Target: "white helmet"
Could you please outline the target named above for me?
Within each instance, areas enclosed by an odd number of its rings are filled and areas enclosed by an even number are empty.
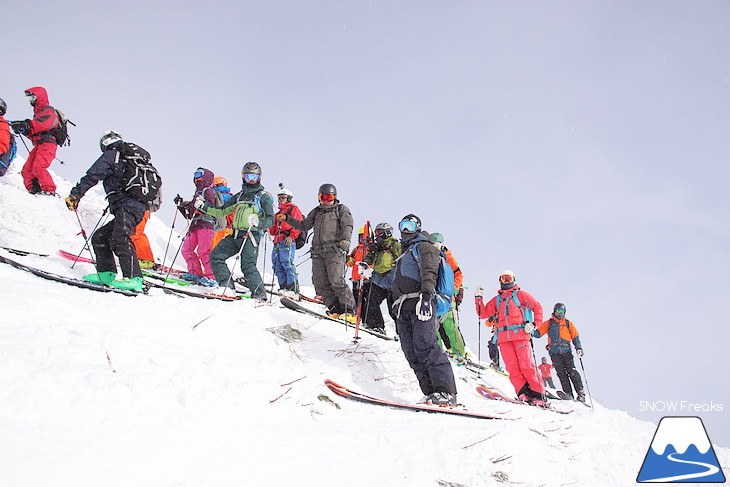
[[[105,132],[100,139],[100,148],[102,152],[103,152],[110,148],[110,146],[118,142],[122,141],[121,135],[116,132],[112,130],[108,130],[110,131]]]
[[[285,188],[284,188],[282,183],[278,183],[280,188],[277,194],[278,196],[285,195],[287,198],[287,202],[291,202],[293,198],[293,193],[289,190]]]

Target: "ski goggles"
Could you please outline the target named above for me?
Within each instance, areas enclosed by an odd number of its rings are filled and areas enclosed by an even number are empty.
[[[319,201],[324,202],[334,202],[335,198],[335,195],[330,193],[320,193],[319,196]]]
[[[514,275],[508,274],[504,274],[506,275],[501,275],[499,279],[501,284],[510,284],[515,282],[515,278]]]
[[[37,101],[37,97],[35,94],[26,91],[25,94],[26,97],[31,104],[35,103]]]
[[[411,220],[404,220],[399,223],[399,230],[402,232],[411,233],[415,233],[417,230],[417,223]]]
[[[199,179],[203,177],[204,173],[201,171],[197,171],[195,172],[194,173],[194,179]]]
[[[242,176],[244,182],[247,183],[256,183],[260,181],[260,175],[255,173],[243,173]]]
[[[280,194],[279,196],[278,194],[278,199],[281,200],[285,200],[289,197],[285,194]]]
[[[558,308],[554,310],[554,314],[559,315],[564,315],[566,311],[565,308]]]

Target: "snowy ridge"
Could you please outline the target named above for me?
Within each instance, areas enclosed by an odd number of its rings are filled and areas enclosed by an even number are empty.
[[[353,345],[351,330],[282,308],[277,302],[257,307],[250,299],[232,303],[170,296],[152,289],[149,296],[128,297],[98,293],[47,281],[2,264],[0,278],[4,284],[3,319],[0,329],[0,426],[0,483],[5,485],[197,486],[265,485],[270,486],[489,486],[498,480],[527,486],[550,485],[622,486],[634,483],[656,426],[597,404],[595,412],[581,406],[568,416],[534,408],[485,400],[474,391],[480,382],[511,395],[509,379],[490,371],[477,374],[456,366],[458,398],[470,410],[522,418],[518,421],[491,421],[390,410],[348,401],[331,394],[322,383],[327,378],[385,400],[417,401],[422,395],[397,343],[366,336]],[[67,210],[61,198],[30,196],[21,186],[16,164],[9,175],[0,179],[0,245],[51,254],[11,258],[61,274],[79,276],[91,271],[88,263],[75,265],[55,255],[59,247],[77,253],[83,245],[75,215]],[[81,201],[79,213],[86,231],[90,233],[106,204],[97,187]],[[156,256],[162,256],[170,229],[153,215],[146,229]],[[716,448],[721,464],[730,464],[730,450]],[[54,175],[63,196],[73,185]],[[270,270],[269,255],[261,255],[260,267]],[[169,255],[174,254],[179,241],[174,238]]]

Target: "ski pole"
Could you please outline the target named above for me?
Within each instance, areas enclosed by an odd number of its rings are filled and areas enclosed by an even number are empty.
[[[175,261],[181,250],[182,245],[183,245],[185,240],[191,231],[191,226],[189,221],[187,227],[186,225],[186,230],[170,265],[168,268],[165,278],[166,283],[174,267]],[[163,266],[165,262],[163,259]]]
[[[228,288],[231,282],[233,272],[235,269],[242,253],[245,246],[247,240],[251,234],[249,229],[246,234],[243,238],[243,241],[241,247],[236,255],[236,259],[234,261],[233,266],[230,270],[228,279],[226,282],[225,287]],[[254,292],[249,287],[249,291]],[[234,286],[234,292],[235,290],[235,284]]]
[[[582,357],[579,356],[579,363],[580,363],[584,378],[586,387],[591,403],[591,409],[594,410],[594,407],[592,399],[592,394],[590,393],[590,389],[589,387],[587,378],[583,364]]]
[[[172,223],[170,232],[166,246],[164,254],[162,261],[163,266],[166,262],[166,258],[171,240],[172,235],[175,227],[175,224],[178,212],[176,208],[176,210],[174,213],[173,221]]]
[[[541,389],[545,389],[546,393],[540,393],[542,397],[543,401],[547,402],[547,391],[544,386],[543,382],[539,375],[537,365],[536,356],[533,344],[532,335],[530,338],[530,347],[532,352],[533,362],[533,366],[535,373],[535,377],[537,381],[538,385],[541,385]]]
[[[93,260],[96,262],[96,259],[91,249],[90,240],[85,231],[82,224],[77,210],[74,210],[81,230],[79,233],[84,239],[85,243],[81,250],[77,255],[77,258],[70,267],[73,268],[77,262],[79,257],[84,250],[88,250]],[[93,229],[91,233],[92,237],[104,218],[109,215],[107,214],[108,207],[103,210],[102,214]]]
[[[359,332],[361,319],[362,307],[363,290],[364,280],[364,276],[361,271],[360,273],[357,308],[356,312],[355,335],[353,339],[353,343],[357,343],[359,339]],[[359,263],[354,264],[358,265]]]
[[[481,367],[477,367],[477,374],[478,378],[482,378],[481,377],[480,373],[482,364],[481,357],[481,321],[479,317],[479,315],[477,315],[478,337],[478,362],[480,366]]]

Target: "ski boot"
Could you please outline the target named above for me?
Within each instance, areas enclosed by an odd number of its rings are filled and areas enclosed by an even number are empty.
[[[110,287],[118,289],[134,291],[138,292],[142,292],[144,288],[143,278],[141,276],[128,278],[126,277],[112,281],[109,285]]]
[[[116,279],[117,273],[115,272],[102,272],[85,275],[81,278],[85,281],[91,282],[96,284],[109,285]]]

